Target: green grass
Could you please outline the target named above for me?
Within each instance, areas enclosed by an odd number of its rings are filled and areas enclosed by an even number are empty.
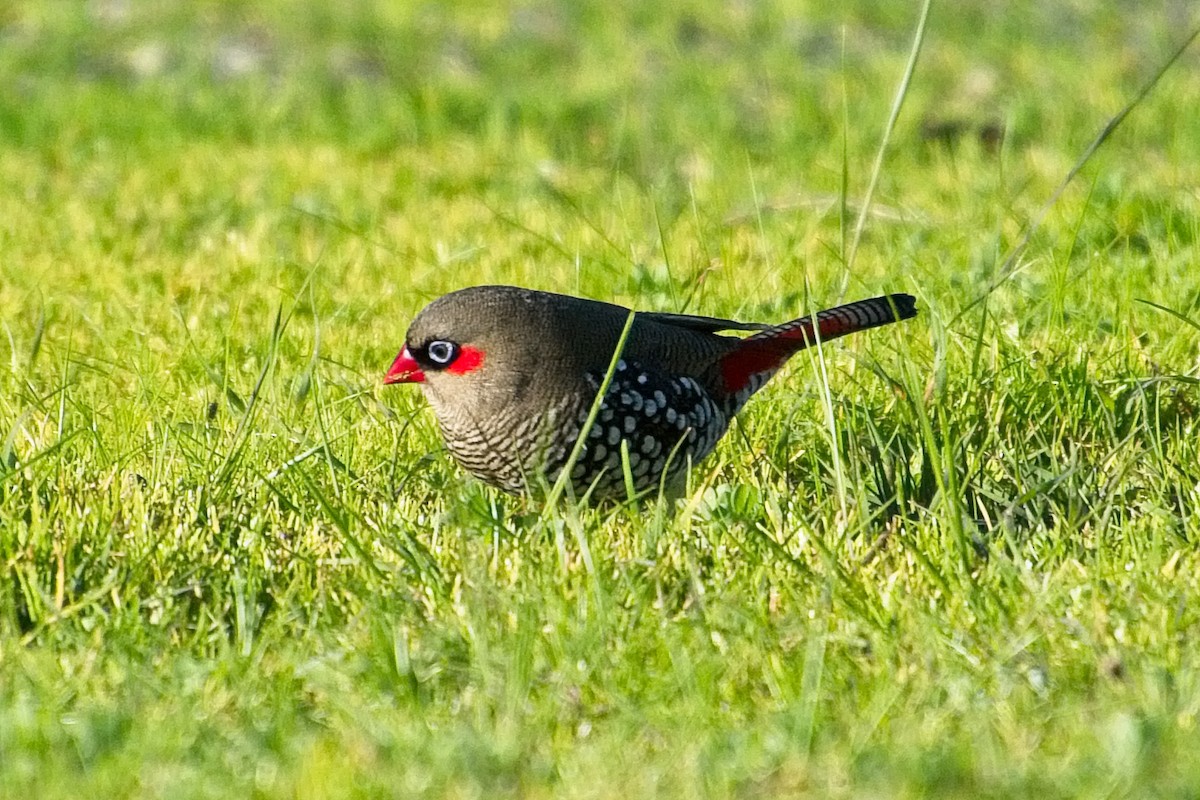
[[[486,7],[406,3],[76,3],[55,1],[0,8],[0,501],[0,796],[856,797],[1195,796],[1200,790],[1200,387],[1200,53],[1188,51],[1080,173],[1000,282],[1002,263],[1086,147],[1198,22],[1186,4],[936,4],[851,267],[845,257],[916,24],[916,9],[897,4],[547,2]],[[829,303],[895,290],[918,295],[921,317],[803,355],[748,407],[676,510],[543,508],[472,483],[450,461],[419,391],[378,385],[415,311],[445,290],[482,282],[508,282],[658,309],[781,321]],[[998,148],[985,141],[989,124],[1008,130]]]

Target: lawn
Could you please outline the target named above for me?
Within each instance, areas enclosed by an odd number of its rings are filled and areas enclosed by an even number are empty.
[[[1200,789],[1200,43],[1178,59],[1050,204],[1073,165],[1200,23],[1191,4],[968,2],[934,5],[894,129],[886,125],[911,54],[920,8],[897,3],[553,1],[496,4],[361,2],[46,2],[0,4],[0,721],[0,797],[1196,797]],[[380,385],[415,312],[454,287],[507,282],[659,310],[780,322],[837,302],[902,290],[918,297],[919,318],[803,353],[749,405],[676,505],[582,507],[504,496],[468,478],[452,461],[418,389]]]

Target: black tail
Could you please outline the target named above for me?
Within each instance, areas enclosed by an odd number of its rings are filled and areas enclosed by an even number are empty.
[[[914,296],[898,293],[854,302],[772,327],[743,339],[740,345],[721,359],[721,370],[727,392],[736,393],[748,385],[755,376],[775,371],[794,354],[818,341],[828,341],[852,333],[915,317],[917,313]]]

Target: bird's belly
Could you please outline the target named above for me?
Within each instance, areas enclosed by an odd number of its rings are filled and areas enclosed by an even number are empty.
[[[523,493],[536,486],[552,481],[559,471],[579,433],[580,424],[560,421],[565,415],[571,420],[578,416],[577,412],[565,414],[556,411],[546,414],[522,417],[500,413],[481,421],[439,417],[439,421],[448,450],[463,468],[484,482],[510,493]]]
[[[709,454],[726,431],[733,411],[716,402],[698,381],[688,377],[668,378],[621,362],[603,398],[592,426],[586,430],[578,457],[570,467],[570,483],[576,497],[624,499],[631,488],[635,494],[652,492],[676,482],[688,469]],[[546,413],[522,416],[518,408],[501,408],[482,419],[437,414],[449,450],[463,467],[483,481],[513,494],[551,486],[568,464],[569,457],[586,424],[593,401],[603,379],[598,375],[587,375],[588,390],[557,399]]]

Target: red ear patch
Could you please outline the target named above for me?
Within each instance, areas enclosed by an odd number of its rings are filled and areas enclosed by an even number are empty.
[[[483,352],[475,348],[469,347],[462,347],[457,357],[446,369],[447,372],[460,375],[471,372],[481,366],[484,360],[484,356]]]

